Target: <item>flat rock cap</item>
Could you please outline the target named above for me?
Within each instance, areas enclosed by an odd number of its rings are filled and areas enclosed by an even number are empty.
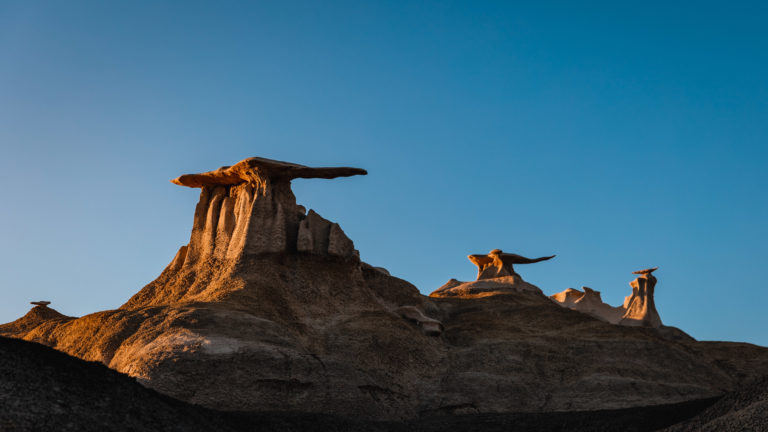
[[[659,268],[660,267],[653,267],[655,268],[651,268],[635,271],[631,272],[634,274],[650,274]]]
[[[186,174],[170,181],[178,185],[196,188],[207,186],[228,186],[261,179],[289,181],[296,178],[323,178],[328,179],[358,175],[366,175],[367,171],[359,168],[345,167],[319,167],[315,168],[292,163],[257,157],[252,157],[241,161],[232,166],[225,166],[213,171],[196,174]]]

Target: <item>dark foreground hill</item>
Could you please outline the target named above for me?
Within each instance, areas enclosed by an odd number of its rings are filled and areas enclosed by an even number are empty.
[[[0,431],[58,430],[63,431],[113,430],[151,430],[186,431],[228,430],[222,420],[205,409],[181,402],[139,385],[134,379],[110,369],[99,363],[83,361],[41,345],[14,339],[0,338]]]
[[[0,431],[103,431],[368,431],[463,431],[482,430],[486,432],[499,431],[652,431],[692,417],[714,403],[715,399],[702,400],[670,405],[618,410],[541,413],[481,414],[453,416],[434,416],[406,422],[372,422],[349,420],[329,415],[302,413],[236,413],[215,411],[170,398],[140,385],[132,378],[112,370],[97,362],[86,362],[38,344],[0,337]]]
[[[692,419],[667,429],[666,432],[725,432],[748,431],[768,431],[768,377],[764,377],[743,387],[737,391],[726,395],[716,403]]]

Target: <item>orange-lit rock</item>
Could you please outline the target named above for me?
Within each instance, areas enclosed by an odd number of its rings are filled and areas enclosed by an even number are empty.
[[[629,283],[633,290],[632,294],[626,298],[623,307],[626,311],[619,323],[623,325],[638,326],[660,327],[662,323],[656,308],[654,298],[654,291],[657,280],[652,274],[658,267],[632,272],[641,276]]]
[[[232,166],[225,166],[213,171],[197,174],[186,174],[171,180],[176,184],[196,188],[223,186],[231,186],[245,183],[249,183],[257,187],[267,188],[276,183],[287,183],[296,178],[320,178],[329,179],[367,174],[366,170],[358,168],[344,167],[329,167],[315,168],[297,164],[257,157],[251,157],[243,160]]]
[[[468,259],[478,267],[478,273],[477,280],[495,278],[507,276],[519,276],[514,270],[514,264],[530,264],[548,260],[556,255],[531,259],[516,254],[504,253],[499,249],[494,249],[486,255],[477,254],[469,255]]]
[[[563,307],[586,313],[609,323],[630,326],[662,327],[662,323],[655,306],[654,297],[654,290],[657,280],[652,274],[659,267],[637,271],[632,273],[641,275],[630,283],[633,290],[632,294],[626,297],[623,305],[618,307],[611,306],[603,302],[599,292],[583,286],[583,292],[570,288],[549,297]]]
[[[463,298],[482,297],[508,292],[531,292],[541,294],[541,290],[536,286],[524,281],[520,275],[515,272],[513,264],[530,264],[552,259],[554,256],[531,259],[515,254],[504,253],[499,249],[494,249],[488,255],[475,254],[467,256],[469,260],[478,267],[477,281],[461,282],[453,279],[431,293],[429,297],[459,297]]]
[[[700,343],[670,327],[616,326],[557,305],[516,273],[512,265],[540,261],[498,252],[478,258],[480,280],[463,283],[452,279],[439,296],[425,297],[414,286],[360,260],[352,242],[336,224],[296,204],[289,181],[297,177],[330,177],[363,172],[352,168],[312,168],[261,159],[249,159],[230,168],[178,178],[177,183],[202,188],[189,243],[181,248],[163,272],[119,308],[72,319],[39,305],[18,321],[0,326],[0,334],[39,342],[86,360],[99,361],[163,393],[204,406],[235,411],[298,411],[328,413],[363,419],[404,419],[445,414],[596,410],[671,403],[721,394],[750,377],[768,374],[768,350],[746,344]],[[648,311],[649,282],[639,282],[632,310]],[[599,294],[577,299],[572,293],[562,296],[573,303],[596,306]]]

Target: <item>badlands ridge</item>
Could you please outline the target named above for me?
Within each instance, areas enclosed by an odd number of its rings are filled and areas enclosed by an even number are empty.
[[[119,308],[77,318],[65,316],[41,303],[17,321],[0,326],[0,335],[38,342],[85,360],[98,361],[162,393],[211,408],[236,411],[305,411],[367,419],[396,420],[452,414],[603,410],[676,403],[721,395],[768,373],[768,350],[750,344],[696,341],[680,330],[663,325],[652,299],[656,282],[652,269],[640,271],[623,306],[615,307],[603,303],[598,291],[568,289],[549,298],[515,272],[514,264],[556,265],[546,257],[531,259],[497,250],[468,257],[478,268],[478,280],[464,283],[453,279],[428,296],[421,295],[413,285],[365,262],[340,226],[297,204],[289,183],[296,178],[333,178],[367,174],[358,168],[314,168],[257,157],[210,172],[180,176],[173,183],[201,189],[189,243],[183,246],[162,273]]]

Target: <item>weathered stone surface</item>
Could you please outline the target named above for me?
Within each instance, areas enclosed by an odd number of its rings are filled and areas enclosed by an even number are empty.
[[[331,225],[329,234],[328,253],[335,256],[353,256],[355,251],[353,242],[348,238],[338,224],[335,223]]]
[[[439,336],[443,331],[443,326],[440,321],[427,317],[422,310],[414,306],[402,306],[396,310],[402,317],[412,322],[422,328],[425,333],[430,336]]]
[[[627,310],[619,323],[623,325],[628,325],[658,327],[662,325],[661,320],[656,308],[654,298],[654,291],[657,280],[652,274],[659,267],[632,272],[641,276],[629,283],[633,290],[632,294],[626,298],[623,307]]]
[[[768,375],[760,378],[741,386],[735,392],[728,394],[713,405],[693,418],[663,430],[665,432],[728,432],[761,431],[768,430]]]
[[[519,276],[514,270],[513,264],[530,264],[548,260],[554,257],[555,255],[533,259],[527,258],[516,254],[504,253],[499,249],[494,249],[486,255],[477,254],[469,255],[468,259],[478,267],[478,273],[477,280],[509,276]]]
[[[49,301],[32,301],[34,302],[30,302],[30,304],[37,306],[46,307],[52,303]]]
[[[542,294],[542,292],[538,287],[523,280],[518,274],[514,276],[506,276],[467,282],[463,282],[452,279],[429,295],[430,297],[439,298],[477,298],[490,296],[507,293],[525,292],[537,294]]]
[[[553,256],[531,259],[515,254],[504,253],[499,249],[494,249],[488,255],[475,254],[467,256],[469,260],[478,267],[478,273],[477,280],[472,282],[461,282],[453,279],[431,293],[429,297],[452,297],[471,298],[482,297],[511,292],[528,292],[542,294],[541,289],[523,280],[521,276],[514,271],[513,264],[527,264],[550,260]]]
[[[583,286],[583,292],[570,288],[549,297],[553,300],[564,307],[588,314],[609,323],[631,326],[645,326],[658,328],[663,325],[656,309],[653,295],[657,280],[651,273],[658,268],[653,268],[634,272],[632,273],[641,275],[629,284],[633,289],[632,295],[626,297],[623,305],[618,307],[611,306],[603,302],[599,292]]]
[[[198,174],[186,174],[172,180],[173,183],[184,186],[198,188],[209,186],[230,186],[245,183],[250,183],[260,185],[266,182],[287,182],[296,178],[322,178],[329,179],[367,174],[367,171],[359,168],[343,167],[330,167],[314,168],[297,164],[257,157],[252,157],[241,161],[234,165],[222,167],[216,170]]]
[[[202,186],[189,245],[181,250],[163,273],[117,310],[102,311],[79,318],[42,315],[37,308],[18,321],[0,326],[0,334],[40,342],[83,359],[102,362],[165,394],[209,407],[238,411],[298,411],[331,413],[358,418],[403,419],[442,414],[532,412],[609,409],[671,403],[723,394],[750,377],[768,374],[768,349],[740,344],[699,343],[667,327],[617,326],[557,305],[517,275],[510,264],[538,261],[499,252],[489,262],[490,273],[477,281],[463,283],[452,279],[436,297],[423,297],[414,286],[358,260],[342,232],[330,222],[296,204],[288,180],[294,174],[266,175],[259,165],[252,171],[238,169],[179,180],[182,184]],[[635,299],[645,293],[647,310],[650,280],[646,275]],[[578,304],[572,293],[562,296]],[[264,172],[275,172],[271,165]]]
[[[211,410],[163,396],[143,387],[134,380],[98,364],[83,361],[39,344],[0,337],[0,407],[0,424],[3,431],[114,432],[158,431],[179,432],[242,432],[265,431],[300,432],[409,432],[413,431],[430,432],[450,431],[457,432],[507,432],[511,429],[518,432],[561,431],[575,432],[600,431],[648,431],[671,425],[694,415],[711,406],[714,401],[706,400],[670,405],[632,408],[621,410],[576,412],[479,414],[467,416],[433,416],[401,422],[381,422],[342,418],[330,414],[301,412],[235,413]],[[739,421],[739,427],[725,430],[760,430],[761,423],[746,424]],[[743,395],[739,393],[735,399],[743,404]]]

